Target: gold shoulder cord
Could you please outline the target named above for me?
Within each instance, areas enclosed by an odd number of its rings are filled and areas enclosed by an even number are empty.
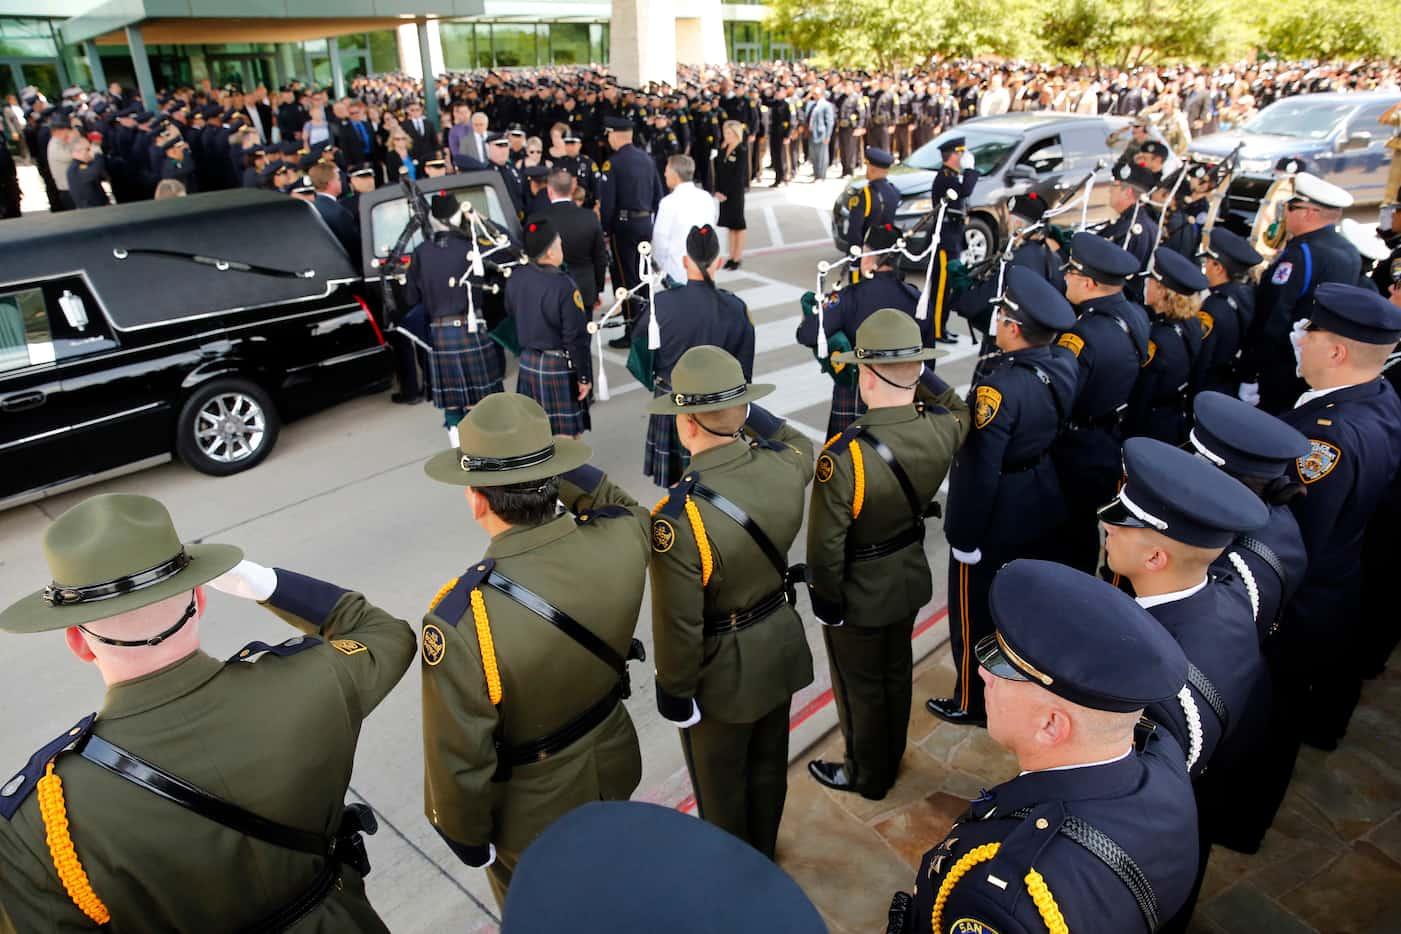
[[[701,515],[698,508],[690,496],[686,496],[685,510],[695,536],[702,567],[702,587],[707,586],[713,572],[713,556]],[[669,500],[669,496],[659,501],[651,512],[654,517]]]
[[[856,439],[852,439],[849,443],[849,449],[851,454],[855,479],[852,508],[852,519],[858,519],[864,504],[865,486],[864,461],[861,449]]]
[[[61,779],[54,770],[54,762],[49,761],[44,775],[36,786],[41,817],[46,830],[46,841],[58,876],[73,903],[96,925],[106,925],[111,919],[110,912],[94,890],[88,877],[78,858],[70,833]]]
[[[964,854],[951,868],[942,881],[934,903],[931,919],[931,930],[937,934],[941,929],[942,916],[947,901],[954,886],[975,865],[992,859],[1000,848],[1000,843],[993,842],[979,846]],[[1024,876],[1027,890],[1050,934],[1068,934],[1068,927],[1059,908],[1042,875],[1033,868]]]
[[[471,607],[480,648],[484,672],[487,684],[489,699],[494,706],[500,704],[503,694],[502,685],[486,608],[480,587],[472,589],[470,596]]]

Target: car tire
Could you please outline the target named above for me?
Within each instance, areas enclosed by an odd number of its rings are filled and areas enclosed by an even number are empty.
[[[253,382],[235,378],[220,378],[201,385],[192,393],[181,408],[176,427],[176,452],[183,461],[200,472],[216,476],[226,476],[254,467],[268,456],[276,442],[280,427],[280,417],[268,394]]]
[[[971,266],[981,262],[993,255],[997,242],[994,230],[987,221],[979,217],[973,217],[967,221],[964,230],[964,248],[961,259],[965,266]]]

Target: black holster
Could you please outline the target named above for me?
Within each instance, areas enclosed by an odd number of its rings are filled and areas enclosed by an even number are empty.
[[[354,869],[363,877],[369,874],[371,867],[362,835],[372,835],[377,832],[378,823],[372,809],[367,804],[355,803],[347,806],[344,811],[335,838],[334,858],[339,862]]]

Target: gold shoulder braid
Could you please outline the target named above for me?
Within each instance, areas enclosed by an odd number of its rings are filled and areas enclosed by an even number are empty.
[[[855,480],[852,507],[852,515],[853,519],[859,518],[864,503],[865,487],[864,462],[861,449],[856,439],[852,439],[848,445],[851,453]]]
[[[995,842],[978,846],[966,853],[951,867],[942,881],[934,903],[931,919],[931,927],[934,932],[940,931],[943,912],[952,889],[973,866],[992,859],[1000,848],[1000,843]],[[1050,934],[1069,934],[1067,925],[1059,908],[1042,875],[1033,868],[1028,871],[1024,879],[1029,894]]]
[[[430,603],[429,610],[430,612],[435,609],[439,604],[452,590],[457,585],[459,578],[455,577],[449,581],[439,590]]]
[[[96,925],[106,925],[111,919],[110,912],[94,890],[88,877],[78,858],[70,834],[61,780],[54,770],[54,762],[49,761],[44,775],[36,785],[41,817],[46,830],[46,840],[57,874],[73,903]]]
[[[503,692],[501,680],[494,649],[494,645],[483,595],[479,586],[470,592],[471,607],[480,648],[484,672],[487,684],[489,699],[494,706],[501,702]]]
[[[696,540],[702,567],[702,587],[707,586],[713,571],[713,556],[700,512],[692,498],[688,495],[685,502],[685,510],[691,525]]]

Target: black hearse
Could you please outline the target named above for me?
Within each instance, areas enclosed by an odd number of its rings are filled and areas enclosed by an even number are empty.
[[[285,195],[249,189],[0,221],[0,509],[168,460],[175,455],[205,474],[226,475],[253,467],[269,455],[283,422],[358,394],[385,390],[393,376],[384,334],[381,270],[402,271],[387,254],[410,214],[399,187],[362,194],[361,214],[367,219],[362,255],[349,258],[311,205]],[[420,190],[457,189],[515,235],[519,227],[498,208],[507,198],[496,173],[471,173],[418,183]]]

